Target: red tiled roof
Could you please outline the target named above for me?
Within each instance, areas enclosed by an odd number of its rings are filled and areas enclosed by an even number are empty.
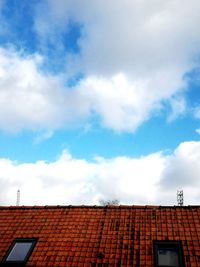
[[[182,244],[185,264],[186,267],[195,267],[200,266],[200,206],[174,207],[144,206],[107,206],[103,207],[95,206],[63,206],[25,207],[21,206],[19,207],[0,207],[0,261],[1,261],[12,242],[16,238],[38,238],[37,243],[28,261],[26,266],[57,266],[90,267],[94,266],[111,267],[127,266],[148,267],[153,266],[153,240],[181,240]]]

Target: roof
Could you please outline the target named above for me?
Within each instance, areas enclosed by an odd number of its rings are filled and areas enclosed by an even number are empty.
[[[76,266],[80,267],[93,266],[111,267],[128,266],[153,267],[153,240],[181,240],[183,249],[185,263],[186,267],[191,267],[200,266],[200,206],[173,207],[155,206],[106,206],[102,207],[98,206],[35,206],[31,207],[23,206],[17,207],[0,207],[0,260],[1,262],[14,238],[38,238],[37,243],[28,261],[27,266]]]

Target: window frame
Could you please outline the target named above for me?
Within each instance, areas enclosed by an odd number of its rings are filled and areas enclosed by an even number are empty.
[[[173,241],[164,240],[162,241],[154,241],[154,267],[174,267],[176,266],[164,265],[159,265],[158,262],[158,250],[161,249],[175,249],[178,253],[178,267],[185,267],[184,261],[184,257],[182,247],[181,241],[177,241],[171,240]]]
[[[37,238],[15,238],[12,242],[2,261],[1,266],[25,266],[29,258],[32,253],[35,246],[37,242]],[[17,261],[7,260],[7,259],[12,251],[14,247],[17,243],[32,243],[32,244],[23,260],[15,260]]]

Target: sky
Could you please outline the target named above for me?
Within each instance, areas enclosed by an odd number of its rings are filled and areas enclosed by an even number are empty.
[[[0,0],[0,189],[0,205],[16,205],[17,190],[20,190],[20,205],[98,205],[100,201],[118,199],[121,204],[138,205],[177,205],[176,190],[184,190],[184,205],[198,205],[200,201],[200,39],[200,0],[170,0],[166,1],[154,0],[37,0]]]

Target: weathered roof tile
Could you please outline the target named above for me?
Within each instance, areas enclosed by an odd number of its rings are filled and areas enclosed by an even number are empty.
[[[0,261],[4,257],[10,245],[15,238],[38,238],[37,243],[28,261],[27,266],[60,266],[87,267],[98,266],[106,267],[133,266],[148,267],[153,266],[153,240],[178,240],[182,241],[185,265],[193,267],[200,266],[200,206],[178,207],[140,206],[122,206],[107,206],[103,207],[93,206],[38,206],[28,207],[24,206],[16,207],[0,207]]]

